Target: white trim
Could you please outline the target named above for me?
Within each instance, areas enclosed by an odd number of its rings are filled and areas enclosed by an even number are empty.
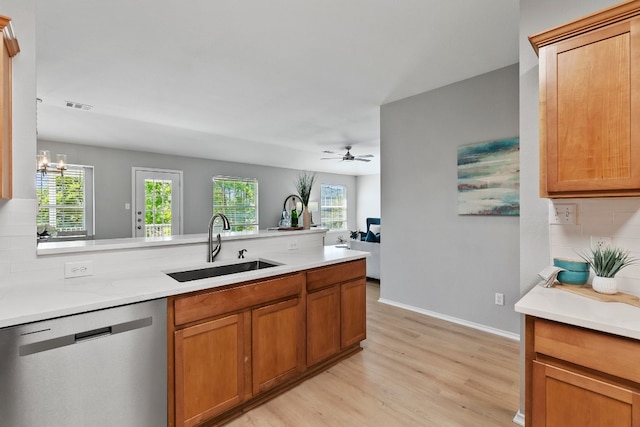
[[[513,419],[513,423],[517,424],[524,427],[525,425],[525,419],[524,414],[520,411],[518,411],[515,415]]]
[[[491,327],[477,323],[431,311],[385,299],[380,297],[377,302],[397,307],[447,321],[483,331],[517,341],[520,341],[520,335],[510,332]]]

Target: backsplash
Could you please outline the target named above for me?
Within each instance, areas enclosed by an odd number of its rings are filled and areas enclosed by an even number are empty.
[[[576,250],[586,249],[590,247],[591,236],[606,237],[611,237],[613,245],[630,251],[633,257],[640,258],[640,198],[591,198],[589,199],[561,199],[551,200],[549,204],[575,204],[577,213],[576,225],[550,225],[550,253],[552,258],[556,257],[577,258]],[[616,275],[619,289],[640,294],[640,263],[626,268]]]
[[[135,273],[136,271],[151,268],[165,270],[195,263],[204,263],[206,259],[206,243],[122,250],[53,255],[36,255],[36,230],[35,223],[36,201],[28,199],[13,199],[0,205],[0,286],[14,284],[25,284],[45,278],[50,279],[62,279],[64,275],[64,266],[65,262],[92,261],[94,275],[114,271]],[[287,250],[289,240],[295,240],[297,249],[323,246],[323,233],[287,234],[281,236],[268,238],[232,240],[224,242],[217,260],[235,259],[240,249],[248,248],[247,258],[262,256],[269,253]]]

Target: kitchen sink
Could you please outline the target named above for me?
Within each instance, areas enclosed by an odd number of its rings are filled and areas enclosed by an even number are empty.
[[[206,268],[167,273],[167,275],[180,282],[184,282],[208,278],[221,276],[250,271],[274,267],[278,266],[279,264],[274,263],[263,260],[254,260],[239,263],[210,267]]]

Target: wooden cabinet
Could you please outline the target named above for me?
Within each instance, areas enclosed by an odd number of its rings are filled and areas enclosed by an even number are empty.
[[[341,347],[340,312],[340,286],[333,286],[328,288],[308,294],[307,299],[307,364],[311,366],[336,354],[340,351]]]
[[[303,307],[299,298],[293,298],[282,302],[265,306],[252,311],[252,329],[253,361],[252,365],[253,379],[253,393],[257,394],[274,387],[297,375],[305,369],[304,349],[304,330]]]
[[[535,400],[533,426],[583,427],[592,426],[614,426],[619,427],[640,425],[640,394],[636,391],[601,381],[589,375],[582,375],[572,370],[559,368],[533,361],[533,393],[541,398]]]
[[[170,297],[168,301],[168,412],[169,426],[182,427],[218,425],[281,393],[296,384],[360,350],[359,342],[366,338],[366,261],[362,259],[306,271]]]
[[[304,370],[304,306],[300,303],[304,289],[304,272],[274,278],[244,283],[218,290],[214,289],[176,297],[168,298],[169,360],[169,425],[183,427],[199,425],[247,402],[255,395],[270,389],[293,377]]]
[[[640,195],[640,121],[633,119],[640,114],[640,1],[630,1],[530,37],[530,41],[539,55],[540,115],[540,192],[542,197],[590,197]]]
[[[526,426],[540,427],[631,426],[640,427],[640,342],[630,339],[533,317],[526,316],[525,371],[525,418]]]
[[[366,338],[366,279],[362,278],[355,281],[348,282],[341,285],[341,342],[342,348],[344,348],[358,343]]]
[[[238,404],[244,399],[245,375],[245,351],[244,342],[246,319],[242,313],[229,316],[188,327],[175,332],[175,392],[177,397],[175,410],[177,425],[193,426],[209,418],[213,417]]]
[[[307,274],[307,365],[311,366],[328,358],[351,346],[356,345],[366,337],[366,260],[359,260],[347,263],[311,270]]]
[[[12,196],[12,58],[20,51],[18,43],[13,33],[10,18],[0,15],[0,30],[3,36],[3,47],[0,59],[0,75],[2,79],[2,83],[0,91],[0,199],[10,199]]]

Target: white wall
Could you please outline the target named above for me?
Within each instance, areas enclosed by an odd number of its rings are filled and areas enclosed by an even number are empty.
[[[0,5],[0,13],[12,18],[13,25],[22,51],[13,58],[13,175],[13,199],[8,201],[0,201],[0,284],[6,281],[5,276],[11,272],[20,271],[35,258],[35,240],[33,236],[36,212],[35,189],[35,181],[32,174],[36,150],[35,115],[36,82],[35,77],[35,0],[19,1],[3,1]]]
[[[512,333],[519,333],[519,318],[512,309],[519,296],[519,221],[517,217],[459,216],[457,212],[457,146],[466,144],[518,136],[518,65],[513,65],[474,78],[382,106],[381,115],[381,191],[384,238],[381,247],[381,298],[394,302]],[[494,305],[494,293],[505,294],[505,306]]]
[[[357,196],[357,229],[361,231],[366,231],[366,218],[371,217],[380,217],[381,208],[380,193],[381,189],[380,184],[380,174],[359,176],[356,178]]]

